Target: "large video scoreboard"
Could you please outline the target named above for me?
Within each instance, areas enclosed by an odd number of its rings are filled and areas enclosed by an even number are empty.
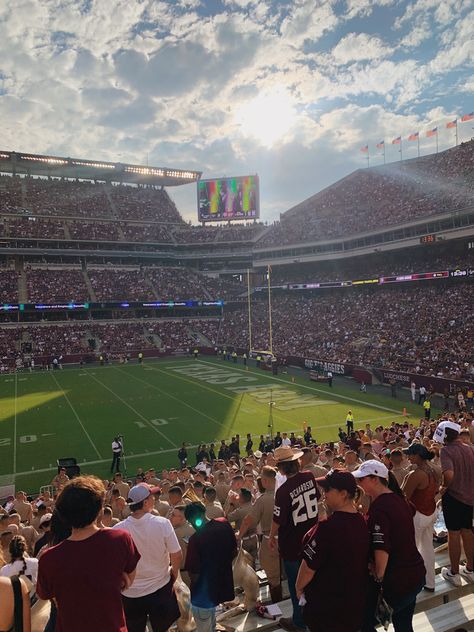
[[[259,194],[259,180],[257,175],[199,180],[197,184],[198,198],[198,215],[199,221],[203,222],[258,219],[260,215]]]

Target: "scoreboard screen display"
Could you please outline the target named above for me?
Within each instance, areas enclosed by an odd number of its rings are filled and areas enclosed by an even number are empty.
[[[204,222],[255,219],[259,218],[260,213],[259,202],[259,180],[257,175],[247,176],[201,180],[197,182],[198,202],[198,220]]]

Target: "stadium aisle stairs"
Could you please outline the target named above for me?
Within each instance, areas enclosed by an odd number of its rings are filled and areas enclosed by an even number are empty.
[[[92,302],[96,302],[97,300],[95,292],[93,288],[90,280],[88,276],[87,270],[84,264],[83,265],[83,269],[82,269],[84,280],[90,296],[90,298]]]
[[[419,632],[455,632],[459,627],[468,631],[474,631],[474,586],[463,581],[463,585],[457,588],[444,581],[439,573],[448,560],[446,550],[436,554],[436,589],[435,593],[422,592],[419,597],[414,622],[414,631]],[[249,613],[245,613],[231,619],[225,620],[221,623],[228,632],[282,632],[277,620],[272,620],[261,618]],[[32,632],[42,632],[49,617],[50,606],[48,601],[39,600],[32,608]],[[291,603],[288,597],[287,583],[283,581],[283,593],[286,598],[279,604],[283,616],[291,616]],[[269,600],[268,586],[264,578],[261,587],[260,598],[264,602]],[[391,625],[388,632],[394,632]]]
[[[25,270],[23,268],[23,264],[18,258],[15,262],[15,268],[18,274],[18,301],[21,303],[28,303],[28,294],[26,274]]]
[[[447,551],[444,550],[436,554],[435,562],[436,566],[436,589],[434,593],[423,591],[418,597],[413,626],[416,632],[454,632],[459,628],[469,631],[474,630],[474,587],[463,580],[462,586],[458,588],[453,586],[444,580],[440,574],[441,568],[449,563]],[[281,632],[278,622],[258,617],[253,614],[247,613],[222,622],[228,632],[251,632],[255,630],[261,632]],[[283,595],[286,597],[279,605],[284,617],[291,616],[292,609],[286,582],[283,582]],[[268,601],[269,595],[268,587],[264,579],[261,583],[260,597],[263,602]],[[389,632],[393,632],[393,626],[389,626]]]

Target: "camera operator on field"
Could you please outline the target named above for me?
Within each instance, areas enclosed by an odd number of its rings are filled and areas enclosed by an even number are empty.
[[[122,438],[120,435],[115,437],[112,443],[112,448],[113,458],[111,466],[111,473],[115,472],[120,471],[120,461],[122,456],[123,450]]]

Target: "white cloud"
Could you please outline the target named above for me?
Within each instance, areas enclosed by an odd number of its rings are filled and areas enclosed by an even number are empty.
[[[380,38],[363,33],[349,33],[341,39],[332,51],[332,55],[337,63],[342,64],[346,64],[352,61],[371,60],[379,59],[390,55],[393,51],[384,44]]]
[[[272,216],[361,164],[357,150],[360,141],[410,131],[426,121],[415,113],[438,105],[437,95],[452,90],[466,102],[474,89],[471,78],[473,17],[467,8],[474,0],[463,0],[461,14],[455,16],[460,0],[446,0],[446,6],[432,0],[415,0],[403,11],[396,43],[389,44],[388,21],[381,36],[375,19],[396,0],[284,0],[227,0],[213,10],[208,0],[114,0],[114,11],[105,0],[18,0],[0,3],[0,114],[2,122],[2,145],[7,148],[143,163],[148,153],[150,163],[202,169],[207,175],[261,172],[263,209]],[[278,145],[269,149],[243,135],[235,124],[235,114],[242,105],[262,94],[273,94],[277,89],[289,94],[296,120],[278,140]],[[407,56],[429,35],[432,60],[419,53]],[[185,207],[195,217],[195,191]],[[451,80],[451,68],[457,68],[461,74]]]
[[[284,40],[295,47],[299,47],[307,40],[316,41],[325,33],[334,29],[338,24],[340,19],[336,14],[333,7],[333,2],[326,0],[296,0],[293,4],[288,14],[284,19],[281,25],[281,34]]]

